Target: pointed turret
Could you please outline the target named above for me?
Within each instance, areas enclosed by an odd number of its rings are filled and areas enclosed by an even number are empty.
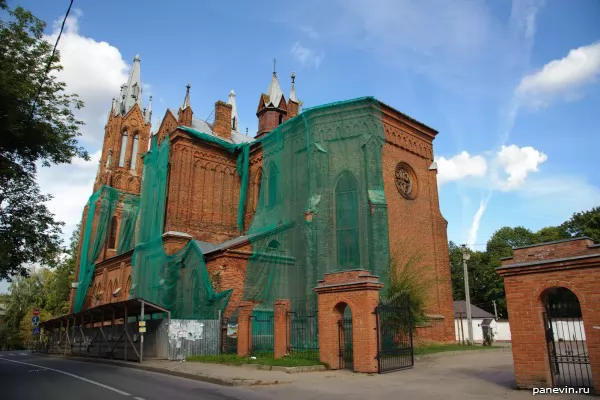
[[[190,107],[190,91],[191,85],[188,83],[186,86],[186,94],[183,103],[181,107],[181,110],[185,110],[186,108]]]
[[[231,129],[234,131],[238,132],[239,130],[239,123],[236,104],[236,95],[233,89],[232,88],[229,95],[228,104],[232,106],[231,115]]]
[[[291,75],[291,88],[290,97],[288,103],[288,117],[291,118],[295,117],[299,112],[299,102],[296,96],[295,85],[295,77],[296,77],[294,72],[292,72]]]
[[[258,129],[257,138],[271,131],[288,119],[288,106],[277,77],[274,59],[274,67],[271,81],[268,90],[266,94],[261,94],[257,111],[258,123]]]
[[[190,98],[190,91],[191,85],[188,83],[186,86],[186,94],[183,103],[178,112],[178,124],[181,125],[191,127],[192,125],[192,120],[193,112],[191,107]]]
[[[131,70],[128,82],[127,82],[123,99],[122,110],[123,115],[127,114],[136,103],[142,110],[142,92],[140,72],[140,58],[138,54],[134,57],[132,70]]]
[[[297,102],[295,88],[295,74],[293,71],[291,74],[291,90],[290,94],[289,99],[290,100]]]
[[[149,96],[149,101],[148,106],[144,113],[144,118],[145,124],[147,124],[151,123],[152,111],[152,96]]]

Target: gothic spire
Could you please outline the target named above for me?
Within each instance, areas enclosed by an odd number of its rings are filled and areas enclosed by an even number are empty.
[[[147,109],[145,111],[144,116],[145,124],[147,124],[151,122],[152,110],[152,96],[149,96],[149,101]]]
[[[295,89],[295,74],[293,71],[291,74],[291,90],[289,99],[295,102],[297,102],[296,94]]]
[[[269,101],[274,107],[278,107],[280,101],[283,94],[275,70],[274,70],[267,94],[269,97]]]
[[[232,130],[238,132],[239,130],[239,123],[236,104],[236,95],[233,89],[232,88],[229,95],[228,104],[232,106],[231,117],[231,126]]]
[[[190,91],[191,85],[188,83],[186,86],[186,93],[183,104],[181,107],[181,110],[185,110],[186,108],[190,107]]]
[[[142,92],[140,72],[140,59],[139,55],[135,55],[133,62],[133,65],[130,74],[129,79],[125,88],[125,91],[123,99],[122,110],[123,114],[127,114],[136,103],[137,103],[141,110],[142,107]]]

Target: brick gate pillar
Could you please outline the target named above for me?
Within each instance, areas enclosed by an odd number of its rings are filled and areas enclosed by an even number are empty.
[[[289,341],[289,332],[290,334],[289,325],[288,313],[290,310],[290,300],[275,300],[274,305],[274,359],[282,358],[287,353]]]
[[[238,327],[237,350],[237,355],[241,357],[246,357],[251,353],[252,345],[252,338],[251,334],[252,328],[252,323],[251,318],[254,306],[252,302],[241,302],[238,311]]]
[[[379,302],[379,290],[384,286],[379,281],[377,276],[372,276],[368,270],[360,269],[327,274],[314,290],[318,295],[318,310],[320,361],[328,365],[330,369],[340,369],[339,353],[340,355],[339,343],[338,321],[342,319],[345,308],[349,307],[352,314],[352,326],[354,371],[367,373],[378,372],[377,357],[377,343],[376,316],[374,312]]]

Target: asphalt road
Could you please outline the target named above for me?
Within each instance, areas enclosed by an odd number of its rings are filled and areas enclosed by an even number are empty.
[[[123,367],[62,359],[58,359],[32,354],[26,351],[12,351],[8,352],[0,352],[0,400],[7,400],[163,400],[167,399],[180,400],[202,400],[264,399],[269,397],[246,388],[228,387],[166,375]]]

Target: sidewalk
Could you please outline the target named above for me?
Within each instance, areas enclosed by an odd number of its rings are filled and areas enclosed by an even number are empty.
[[[79,361],[100,363],[120,366],[167,374],[227,386],[259,386],[298,383],[304,383],[335,379],[364,376],[370,376],[378,374],[355,374],[346,370],[326,370],[306,372],[289,373],[287,367],[271,367],[271,370],[261,368],[265,366],[250,364],[239,366],[193,362],[161,360],[146,360],[142,364],[117,360],[55,355],[47,355],[54,357],[63,357]],[[463,354],[467,355],[471,353],[496,353],[510,351],[510,347],[505,349],[444,352],[415,356],[415,367],[427,360],[434,360]],[[296,367],[297,370],[312,367]]]

